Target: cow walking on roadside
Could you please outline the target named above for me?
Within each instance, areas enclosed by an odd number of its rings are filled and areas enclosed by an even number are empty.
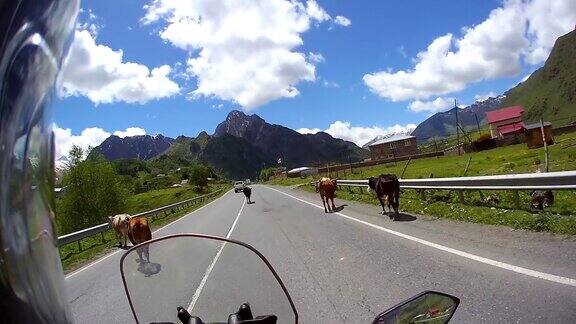
[[[110,227],[114,229],[119,243],[119,247],[123,248],[127,246],[128,226],[131,216],[128,214],[120,214],[108,217],[109,228]],[[122,241],[123,238],[123,243]]]
[[[376,195],[381,204],[383,210],[382,213],[385,216],[386,212],[385,206],[387,206],[389,211],[395,210],[393,214],[388,217],[394,221],[395,221],[399,213],[399,201],[400,187],[398,178],[392,174],[383,174],[378,177],[379,178],[371,177],[368,180],[369,187],[376,192]],[[385,205],[384,200],[387,200]]]
[[[128,236],[131,242],[134,246],[152,239],[152,235],[148,222],[147,218],[143,217],[132,217],[129,222],[128,231]],[[150,263],[149,252],[149,244],[144,245],[144,246],[137,248],[140,263],[144,262],[143,255],[145,256],[146,262]]]
[[[336,209],[334,202],[335,192],[337,188],[337,180],[335,179],[333,180],[329,178],[323,178],[316,183],[316,192],[320,194],[324,207],[325,213],[332,212]],[[331,201],[331,206],[329,205]]]

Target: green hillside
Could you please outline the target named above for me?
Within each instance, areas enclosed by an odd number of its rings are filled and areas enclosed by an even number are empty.
[[[506,93],[506,98],[503,102],[503,106],[509,106],[519,104],[525,107],[525,120],[529,122],[536,121],[542,117],[553,122],[555,127],[567,124],[576,121],[576,30],[575,30],[557,39],[552,51],[544,66],[536,71],[524,82],[513,88]]]
[[[220,175],[226,178],[235,179],[255,178],[257,176],[256,172],[262,168],[269,165],[273,162],[263,154],[261,150],[251,145],[244,139],[227,134],[223,136],[216,137],[212,137],[203,132],[198,137],[194,138],[182,136],[178,137],[166,151],[148,162],[151,168],[168,173],[172,170],[194,164],[203,164],[211,166]]]

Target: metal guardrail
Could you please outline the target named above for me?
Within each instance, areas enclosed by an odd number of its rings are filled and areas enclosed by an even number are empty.
[[[576,190],[576,171],[564,171],[560,172],[534,173],[487,176],[459,177],[436,178],[416,179],[399,179],[401,188],[408,189],[437,189],[460,190]],[[338,186],[362,187],[368,187],[368,180],[338,180]]]
[[[108,223],[105,223],[75,232],[71,233],[58,237],[58,245],[60,246],[78,241],[87,237],[95,235],[104,232],[110,228]],[[198,200],[203,201],[205,198],[220,192],[223,190],[220,189],[202,196],[195,197],[182,201],[161,207],[148,211],[143,212],[136,214],[130,216],[135,217],[139,217],[153,215],[172,209],[194,203],[194,201]]]

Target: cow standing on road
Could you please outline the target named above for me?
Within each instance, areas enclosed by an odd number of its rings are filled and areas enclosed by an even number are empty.
[[[385,205],[386,206],[388,207],[389,211],[395,210],[393,215],[389,215],[390,219],[395,221],[399,213],[399,201],[400,187],[398,178],[392,174],[381,174],[378,178],[370,177],[368,180],[369,187],[376,192],[376,195],[380,202],[383,210],[382,213],[384,216],[386,213]],[[383,201],[386,200],[386,205]]]
[[[116,236],[119,242],[119,247],[126,247],[127,245],[128,229],[128,225],[131,218],[129,214],[120,214],[108,217],[109,227],[113,228],[116,232]],[[123,238],[123,243],[121,242]]]
[[[134,217],[130,219],[128,230],[128,236],[131,242],[134,246],[141,243],[148,241],[152,239],[151,231],[148,224],[147,218],[143,217]],[[147,244],[143,246],[136,249],[139,257],[139,261],[143,262],[144,260],[141,255],[145,254],[146,262],[150,263],[149,252],[149,245]]]
[[[329,178],[323,178],[316,183],[316,192],[320,194],[324,207],[325,213],[332,212],[336,209],[334,202],[335,192],[337,188],[337,179],[332,180]],[[331,200],[331,206],[329,205]]]
[[[245,196],[248,204],[252,204],[251,197],[251,191],[252,191],[250,187],[246,186],[243,189],[243,193]]]

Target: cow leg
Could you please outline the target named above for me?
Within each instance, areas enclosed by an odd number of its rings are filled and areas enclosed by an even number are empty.
[[[334,202],[334,197],[329,198],[331,199],[332,210],[335,210],[336,208]]]
[[[382,207],[382,213],[380,214],[385,215],[386,211],[385,210],[385,205],[383,200],[382,197],[378,196],[377,196],[380,203]]]
[[[322,200],[325,212],[326,213],[328,213],[328,211],[326,207],[326,204],[325,197],[322,196],[321,198]]]
[[[396,219],[399,215],[399,189],[397,190],[395,190],[392,196],[392,206],[394,209],[394,216],[393,220],[395,221]]]
[[[138,248],[137,249],[137,253],[139,257],[139,262],[142,263],[143,261],[143,260],[142,256],[143,252],[141,247],[140,247]]]
[[[149,264],[150,263],[149,252],[149,244],[146,244],[143,249],[144,249],[144,254],[146,258],[146,260]]]

